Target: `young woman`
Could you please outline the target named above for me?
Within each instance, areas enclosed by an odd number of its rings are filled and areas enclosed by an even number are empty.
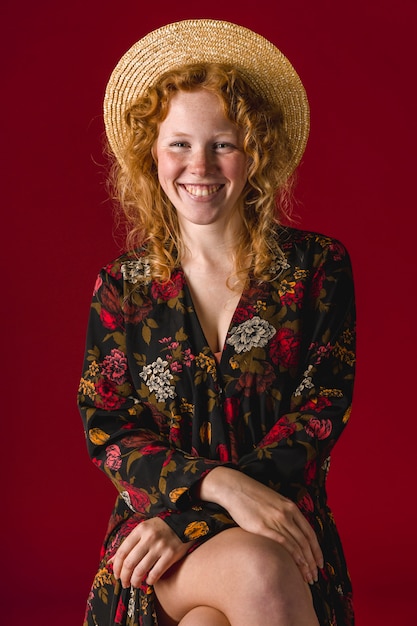
[[[285,226],[291,176],[302,155],[308,135],[309,111],[303,86],[289,62],[271,43],[249,30],[229,23],[211,20],[192,20],[168,25],[146,36],[130,49],[115,68],[106,92],[105,121],[110,147],[116,158],[114,178],[128,226],[127,252],[101,270],[95,287],[88,332],[85,369],[78,394],[92,461],[108,475],[119,491],[87,607],[85,625],[278,626],[353,625],[351,587],[339,538],[326,497],[325,484],[331,450],[349,418],[354,368],[354,302],[350,263],[343,245],[327,237]]]

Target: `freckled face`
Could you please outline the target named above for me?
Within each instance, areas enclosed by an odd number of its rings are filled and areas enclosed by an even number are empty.
[[[166,119],[160,124],[158,137],[154,147],[154,155],[157,161],[159,183],[177,211],[180,225],[186,222],[203,225],[218,222],[226,224],[233,218],[237,217],[240,197],[247,180],[247,158],[242,147],[242,132],[225,116],[217,96],[205,90],[193,92],[179,92],[172,98]]]

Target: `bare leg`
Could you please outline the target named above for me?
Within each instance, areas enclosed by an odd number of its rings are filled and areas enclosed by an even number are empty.
[[[190,612],[185,615],[183,619],[179,622],[179,626],[230,626],[230,624],[226,617],[219,611],[210,607],[201,606],[191,610]]]
[[[162,611],[169,621],[161,620],[162,626],[183,625],[182,620],[196,608],[209,607],[226,616],[227,622],[219,622],[219,626],[265,626],[272,623],[276,626],[319,626],[313,607],[310,591],[292,558],[287,551],[274,541],[245,531],[239,528],[224,531],[207,541],[175,566],[154,586]],[[201,621],[202,626],[207,622]],[[218,624],[212,621],[213,626]]]

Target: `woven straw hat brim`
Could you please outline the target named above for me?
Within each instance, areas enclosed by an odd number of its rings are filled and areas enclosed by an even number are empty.
[[[292,150],[292,159],[288,166],[289,176],[299,163],[306,146],[309,130],[309,107],[306,93],[299,77],[289,61],[274,45],[263,37],[244,27],[224,21],[204,19],[175,22],[151,32],[132,46],[123,56],[113,71],[106,89],[104,104],[104,122],[109,144],[119,162],[123,163],[123,155],[128,136],[125,119],[125,112],[136,100],[166,72],[184,65],[203,62],[228,64],[238,69],[252,87],[266,100],[279,105],[283,114],[284,122]]]

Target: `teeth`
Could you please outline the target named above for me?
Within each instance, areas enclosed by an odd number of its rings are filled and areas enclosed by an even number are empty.
[[[192,195],[199,197],[208,196],[217,192],[221,187],[221,185],[188,185],[184,184],[184,188]]]

